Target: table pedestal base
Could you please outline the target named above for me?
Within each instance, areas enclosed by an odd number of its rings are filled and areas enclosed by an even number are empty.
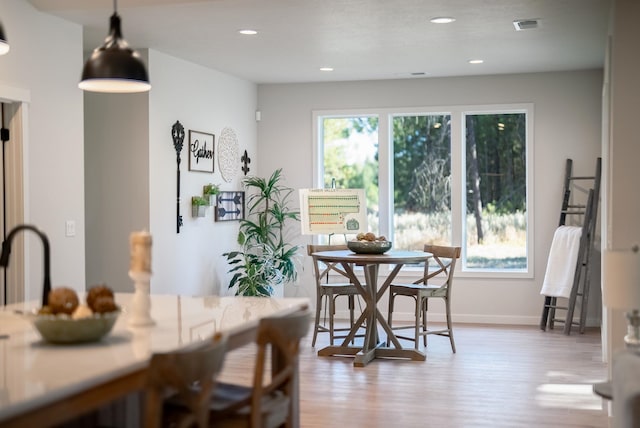
[[[355,356],[354,367],[363,367],[375,358],[387,358],[408,359],[414,361],[426,361],[426,354],[416,349],[397,349],[384,346],[384,342],[380,342],[376,347],[365,352],[362,347],[354,346],[328,346],[319,350],[317,356],[331,356],[338,355]]]

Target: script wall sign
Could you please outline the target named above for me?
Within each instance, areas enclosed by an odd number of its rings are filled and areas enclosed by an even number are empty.
[[[191,130],[189,132],[189,170],[191,171],[214,172],[214,148],[215,136],[212,134]]]

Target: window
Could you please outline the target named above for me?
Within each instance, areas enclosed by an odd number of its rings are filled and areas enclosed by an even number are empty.
[[[380,234],[379,229],[378,203],[379,199],[378,176],[378,116],[369,116],[333,117],[327,116],[322,118],[321,132],[322,136],[323,158],[322,188],[364,188],[367,201],[368,228],[372,233]],[[332,240],[333,244],[341,243],[344,237],[335,237],[338,241]]]
[[[443,109],[370,110],[355,112],[314,112],[318,158],[315,185],[319,187],[364,188],[367,196],[369,230],[394,241],[394,249],[421,249],[425,243],[445,245],[457,244],[463,247],[462,272],[531,275],[532,239],[529,199],[531,192],[531,135],[532,107],[528,105],[456,107]]]
[[[452,241],[451,190],[451,146],[450,115],[399,115],[392,118],[393,160],[393,239],[395,248],[422,250],[425,243],[444,245],[449,245]]]
[[[484,113],[482,114],[465,114],[465,165],[466,169],[464,214],[466,231],[463,235],[463,245],[466,255],[462,260],[463,268],[472,269],[511,270],[527,270],[526,244],[527,238],[527,222],[526,113]]]

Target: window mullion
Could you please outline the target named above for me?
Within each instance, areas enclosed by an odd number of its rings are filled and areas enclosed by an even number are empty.
[[[466,196],[465,176],[464,127],[463,113],[459,110],[452,110],[451,115],[451,183],[452,195],[451,202],[452,224],[452,234],[451,241],[453,245],[462,245],[463,241],[463,237],[466,232],[466,222],[464,221],[465,215],[464,211]],[[460,225],[460,227],[455,227],[455,225]]]
[[[389,123],[390,119],[388,114],[380,114],[379,118],[378,133],[378,158],[379,171],[378,175],[379,185],[379,230],[380,234],[391,238],[392,224],[392,211],[394,204],[392,192],[393,187],[392,144],[392,135]]]

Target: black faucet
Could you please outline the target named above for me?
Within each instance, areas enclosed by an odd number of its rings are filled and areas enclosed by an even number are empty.
[[[0,255],[0,265],[6,269],[9,263],[9,258],[11,251],[11,244],[16,233],[22,230],[30,230],[37,234],[43,243],[44,255],[44,276],[42,300],[42,306],[46,306],[48,302],[48,295],[51,289],[50,272],[50,250],[49,241],[46,235],[35,227],[31,225],[22,224],[17,226],[11,230],[2,244],[2,251]]]

